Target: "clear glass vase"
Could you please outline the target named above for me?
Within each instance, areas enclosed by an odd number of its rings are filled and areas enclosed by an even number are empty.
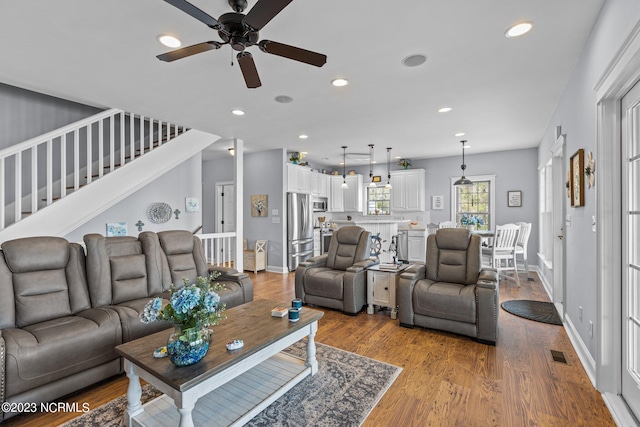
[[[199,325],[192,328],[182,328],[181,325],[174,325],[174,330],[169,337],[167,343],[167,353],[171,362],[178,366],[187,366],[199,362],[206,354],[209,347],[211,336],[211,331],[206,327]]]

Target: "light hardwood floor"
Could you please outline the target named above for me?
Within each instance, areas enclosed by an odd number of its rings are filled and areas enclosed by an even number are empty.
[[[364,310],[354,317],[324,308],[325,315],[320,321],[316,341],[401,367],[403,371],[364,423],[365,427],[384,426],[609,426],[615,425],[600,395],[591,384],[563,328],[522,319],[500,309],[498,342],[495,347],[480,344],[468,338],[438,331],[401,328],[384,310],[368,316]],[[256,299],[265,298],[287,302],[294,297],[294,275],[261,272],[256,275],[251,273]],[[88,402],[92,409],[126,392],[127,380],[124,375],[111,380],[70,397],[69,401]],[[532,274],[537,280],[529,283],[524,275],[520,275],[522,287],[517,289],[512,280],[501,280],[500,300],[529,299],[549,301],[536,275]],[[37,414],[15,418],[3,424],[9,426],[55,426],[76,415],[60,413],[56,414]],[[569,365],[554,362],[549,350],[557,350],[566,353]]]

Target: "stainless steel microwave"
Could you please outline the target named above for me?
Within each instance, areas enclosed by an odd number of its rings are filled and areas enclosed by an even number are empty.
[[[313,210],[315,212],[323,212],[327,211],[328,203],[328,199],[326,198],[314,198],[312,202]]]

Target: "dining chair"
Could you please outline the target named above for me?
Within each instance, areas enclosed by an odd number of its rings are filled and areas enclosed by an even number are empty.
[[[457,222],[453,221],[443,221],[438,224],[438,228],[440,229],[445,228],[458,228],[459,226]]]
[[[531,277],[528,263],[527,250],[528,246],[528,242],[531,231],[532,224],[524,222],[518,222],[515,224],[520,226],[520,232],[518,240],[516,246],[516,258],[519,255],[522,259],[527,276],[527,280],[531,281],[535,280]]]
[[[521,229],[519,225],[513,224],[505,224],[496,227],[493,245],[491,249],[491,259],[490,257],[491,266],[498,271],[498,276],[500,276],[501,272],[510,270],[514,271],[514,279],[518,287],[521,287],[517,271],[516,256],[516,246]]]

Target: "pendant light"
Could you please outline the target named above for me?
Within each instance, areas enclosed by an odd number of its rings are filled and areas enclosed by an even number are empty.
[[[388,176],[388,180],[386,186],[385,184],[385,188],[389,189],[393,188],[392,187],[390,183],[390,158],[391,154],[390,153],[392,148],[388,146],[387,151],[387,162]]]
[[[371,188],[375,188],[376,184],[373,180],[372,166],[373,160],[374,148],[374,144],[369,144],[369,161],[370,171],[369,175],[371,181],[368,186]]]
[[[346,150],[347,146],[342,146],[343,152],[343,182],[341,186],[341,188],[345,189],[349,187],[348,186],[346,182]]]
[[[461,140],[463,141],[460,141],[462,145],[462,163],[461,165],[462,175],[460,179],[454,182],[453,186],[464,187],[468,187],[473,186],[473,182],[465,177],[464,173],[465,173],[466,166],[464,158],[466,140]]]

